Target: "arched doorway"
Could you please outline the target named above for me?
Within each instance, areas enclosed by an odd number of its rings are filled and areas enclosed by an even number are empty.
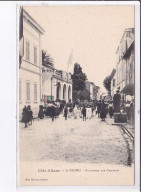
[[[66,100],[67,96],[67,94],[66,85],[64,83],[63,90],[63,99]]]
[[[57,84],[57,98],[55,99],[61,99],[61,85],[59,81]]]
[[[71,100],[71,87],[69,85],[68,92],[68,100]]]

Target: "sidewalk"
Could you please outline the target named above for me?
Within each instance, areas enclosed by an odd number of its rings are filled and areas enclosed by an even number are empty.
[[[129,121],[126,123],[116,123],[114,122],[114,118],[107,117],[107,123],[113,125],[120,125],[124,126],[134,137],[134,123],[130,121]]]

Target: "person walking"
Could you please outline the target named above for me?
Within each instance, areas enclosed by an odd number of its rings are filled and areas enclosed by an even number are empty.
[[[100,114],[101,121],[105,121],[106,115],[106,104],[104,102],[104,100],[103,100],[101,105]]]
[[[87,108],[87,118],[90,119],[91,119],[92,113],[91,107],[88,105]]]
[[[39,107],[38,118],[43,119],[44,117],[44,109],[43,105],[39,105]]]
[[[100,117],[101,105],[101,101],[100,99],[97,105],[97,109],[98,119]]]
[[[74,111],[74,119],[77,119],[78,111],[77,106],[75,104]]]
[[[25,129],[27,127],[28,119],[27,107],[26,106],[23,108],[22,117],[22,122],[25,123]]]
[[[108,106],[108,109],[110,118],[114,117],[113,116],[113,105],[112,101],[111,101]]]
[[[86,109],[84,105],[82,109],[83,120],[84,122],[84,118],[86,122]]]
[[[28,123],[31,122],[30,125],[32,125],[33,116],[33,112],[32,112],[30,104],[29,106],[28,104],[27,111]]]
[[[91,109],[92,115],[93,118],[94,116],[94,111],[95,109],[93,104]]]
[[[50,109],[50,115],[52,119],[52,121],[54,121],[55,115],[56,114],[55,107],[53,104]]]
[[[68,110],[67,106],[65,106],[64,110],[64,114],[65,120],[67,120]]]

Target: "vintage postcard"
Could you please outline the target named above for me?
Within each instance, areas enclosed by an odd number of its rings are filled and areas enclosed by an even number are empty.
[[[18,10],[19,24],[19,42],[18,46],[19,54],[18,72],[19,88],[18,110],[19,114],[18,133],[18,184],[21,186],[75,185],[134,185],[135,181],[135,145],[134,141],[135,133],[135,47],[135,9],[134,5],[68,5],[50,6],[45,4],[40,6],[19,6]]]

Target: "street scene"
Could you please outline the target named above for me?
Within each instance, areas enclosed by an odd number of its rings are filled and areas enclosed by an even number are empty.
[[[23,123],[20,127],[21,130],[20,135],[20,160],[27,161],[38,161],[55,160],[73,162],[84,163],[100,163],[121,164],[126,166],[130,166],[134,161],[134,149],[132,137],[126,134],[122,128],[118,126],[113,126],[110,118],[105,122],[101,124],[101,119],[94,117],[83,123],[81,118],[76,119],[70,118],[64,122],[64,118],[62,115],[53,122],[48,118],[46,118],[41,121],[39,119],[34,121],[32,126],[29,126],[26,130],[23,125]],[[60,123],[65,125],[59,125]]]
[[[135,62],[134,39],[134,6],[84,6],[51,7],[45,6],[37,7],[20,7],[19,12],[19,107],[19,160],[21,163],[26,162],[59,162],[63,164],[67,163],[71,165],[77,163],[91,165],[98,165],[102,164],[120,166],[133,170],[134,164],[134,140],[135,130],[134,126],[135,122]]]

